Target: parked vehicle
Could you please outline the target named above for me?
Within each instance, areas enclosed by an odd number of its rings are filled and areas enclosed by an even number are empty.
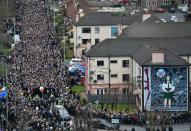
[[[85,74],[85,66],[81,64],[75,64],[69,67],[69,71],[71,74],[75,74],[76,71],[79,71],[83,77]]]
[[[105,119],[95,118],[93,119],[92,119],[90,123],[91,123],[92,127],[98,129],[111,130],[115,130],[116,129],[114,125],[106,120]]]
[[[178,10],[179,10],[184,13],[187,13],[189,10],[188,6],[185,4],[180,5],[178,6]]]
[[[125,4],[129,3],[129,0],[119,0],[120,3]]]
[[[176,12],[176,8],[174,7],[170,7],[169,10],[170,13],[175,13]]]
[[[82,59],[77,58],[73,58],[69,63],[71,65],[78,64],[82,62]]]
[[[154,12],[159,13],[165,13],[165,9],[161,8],[156,8],[158,9],[154,10]]]

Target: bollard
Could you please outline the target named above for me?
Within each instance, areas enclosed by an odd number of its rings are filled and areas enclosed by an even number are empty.
[[[169,131],[173,131],[173,128],[171,127],[169,127]]]
[[[149,127],[146,127],[146,131],[151,131]]]
[[[132,128],[131,131],[135,131],[135,128]]]
[[[163,126],[161,127],[162,131],[166,131],[166,127]]]

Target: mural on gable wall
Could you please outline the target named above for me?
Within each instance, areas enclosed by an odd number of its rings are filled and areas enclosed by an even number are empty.
[[[182,66],[171,66],[167,67],[145,67],[144,70],[144,97],[143,95],[144,103],[144,109],[148,111],[154,110],[175,111],[187,111],[188,109],[188,67]]]

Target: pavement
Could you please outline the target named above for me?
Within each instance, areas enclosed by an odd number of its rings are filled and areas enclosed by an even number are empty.
[[[172,128],[173,126],[173,131],[191,131],[191,123],[187,123],[183,124],[171,125]],[[146,131],[146,127],[142,127],[135,125],[121,125],[120,127],[120,131],[122,131],[126,130],[131,131],[132,128],[135,128],[135,131]],[[156,127],[152,126],[151,127],[151,128],[158,129],[158,128],[161,129],[161,126],[154,126]],[[168,127],[169,127],[171,126],[167,126],[167,130],[165,131],[168,131]]]

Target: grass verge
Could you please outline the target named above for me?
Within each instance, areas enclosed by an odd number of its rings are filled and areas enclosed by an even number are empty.
[[[114,105],[110,104],[102,104],[104,105],[100,104],[93,104],[93,107],[99,110],[101,110],[102,107],[103,110],[106,109],[112,112],[121,112],[126,113],[124,112],[129,113],[133,112],[134,114],[136,107],[136,105],[132,104],[127,105],[129,104],[112,104]]]
[[[72,87],[72,92],[78,95],[80,95],[80,94],[85,92],[85,86],[77,85],[76,85]]]

